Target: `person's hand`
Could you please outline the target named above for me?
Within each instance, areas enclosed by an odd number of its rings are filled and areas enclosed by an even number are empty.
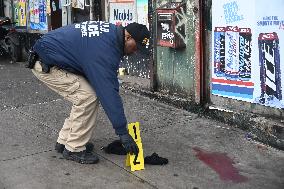
[[[119,135],[121,142],[125,149],[127,153],[130,153],[131,155],[134,154],[137,156],[139,151],[138,147],[134,140],[133,139],[130,134],[126,134],[122,135]]]

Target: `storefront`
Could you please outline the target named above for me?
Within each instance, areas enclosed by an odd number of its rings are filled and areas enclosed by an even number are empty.
[[[85,0],[76,0],[71,2],[71,0],[4,0],[4,16],[11,18],[11,19],[14,24],[16,32],[11,33],[11,35],[7,36],[13,43],[13,51],[18,51],[10,53],[14,60],[17,61],[26,60],[26,54],[28,50],[32,47],[35,41],[42,35],[46,33],[51,30],[70,24],[82,21],[90,20],[91,16],[90,11],[90,7],[95,10],[101,10],[93,6],[97,6],[99,7],[102,5],[96,0],[91,2],[94,4],[90,5],[90,3],[90,1]],[[94,18],[101,16],[101,12],[97,12],[93,17]],[[17,55],[15,58],[13,54]]]

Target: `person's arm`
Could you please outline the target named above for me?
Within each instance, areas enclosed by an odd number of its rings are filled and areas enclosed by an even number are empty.
[[[123,104],[121,98],[119,94],[119,85],[117,77],[115,72],[113,73],[102,67],[96,66],[88,66],[89,68],[85,70],[85,74],[87,77],[90,83],[93,87],[100,102],[112,124],[116,134],[119,135],[121,141],[125,149],[128,153],[138,155],[139,150],[137,145],[131,136],[128,132],[127,127],[127,121],[124,112]]]
[[[127,134],[128,132],[126,127],[127,125],[127,121],[125,116],[124,111],[122,100],[119,94],[119,84],[116,76],[116,72],[109,71],[104,67],[97,65],[94,65],[86,67],[88,68],[84,70],[86,76],[91,85],[95,90],[97,96],[100,102],[108,117],[111,122],[116,134],[118,135]]]
[[[117,73],[109,71],[103,67],[97,66],[88,66],[89,68],[85,70],[85,74],[87,77],[90,83],[93,87],[100,102],[112,124],[116,134],[119,135],[121,141],[125,149],[128,153],[138,155],[139,150],[137,145],[131,136],[128,132],[127,127],[127,121],[124,112],[124,110],[121,98],[119,94],[119,85],[117,77]]]

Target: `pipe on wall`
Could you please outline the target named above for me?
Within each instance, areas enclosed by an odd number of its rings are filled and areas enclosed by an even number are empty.
[[[194,79],[195,85],[195,103],[200,104],[201,102],[202,96],[203,78],[202,80],[203,75],[202,64],[202,18],[202,10],[201,1],[197,0],[195,0],[195,5],[193,9],[194,14],[196,15],[195,26],[195,81]]]
[[[150,42],[149,46],[150,50],[150,63],[149,67],[150,69],[150,89],[153,91],[157,91],[157,65],[155,60],[157,60],[156,53],[156,47],[157,49],[156,40],[156,36],[154,32],[156,31],[154,27],[155,27],[156,22],[153,20],[156,18],[155,15],[155,1],[151,0],[148,0],[148,16],[149,30],[151,35],[150,38]]]

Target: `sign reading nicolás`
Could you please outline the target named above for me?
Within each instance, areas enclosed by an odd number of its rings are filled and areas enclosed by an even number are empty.
[[[136,17],[134,3],[110,3],[110,17],[109,22],[114,24],[116,25],[120,25],[124,26],[128,25],[128,24],[136,21]]]

